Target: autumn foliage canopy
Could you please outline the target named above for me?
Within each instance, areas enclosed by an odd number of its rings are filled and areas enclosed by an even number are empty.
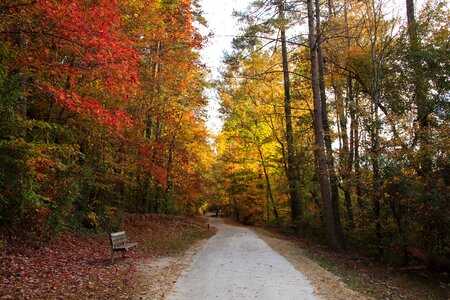
[[[149,212],[193,211],[204,193],[196,188],[203,180],[208,167],[207,161],[212,157],[207,141],[208,134],[202,119],[204,78],[206,71],[199,61],[199,51],[205,41],[194,26],[194,22],[203,22],[196,12],[197,4],[187,0],[159,1],[62,0],[12,1],[1,2],[0,45],[1,128],[0,141],[1,155],[0,162],[0,221],[1,225],[14,224],[12,228],[31,226],[34,230],[48,232],[66,223],[80,223],[91,227],[120,225],[107,220],[117,220],[122,211]],[[34,222],[24,222],[31,215]]]

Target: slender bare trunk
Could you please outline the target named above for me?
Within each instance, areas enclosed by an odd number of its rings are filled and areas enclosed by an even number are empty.
[[[279,218],[278,211],[276,207],[271,186],[269,175],[267,171],[265,160],[261,149],[258,146],[258,152],[260,156],[261,164],[263,168],[264,176],[265,176],[267,193],[268,200],[270,200],[270,203],[272,207],[276,221],[278,222]],[[268,215],[269,213],[269,208],[268,209]],[[269,206],[269,202],[268,205]]]
[[[317,49],[317,57],[319,73],[319,82],[321,105],[321,110],[324,135],[324,139],[326,152],[330,183],[333,212],[336,225],[336,231],[342,241],[344,241],[343,233],[342,230],[339,206],[340,201],[339,198],[338,179],[336,174],[332,146],[329,121],[328,119],[327,102],[325,82],[325,70],[323,57],[322,40],[320,13],[320,8],[319,1],[315,0],[316,30],[317,39],[316,43]]]
[[[372,151],[371,155],[373,174],[373,187],[372,196],[373,212],[375,220],[375,233],[377,245],[378,252],[378,256],[381,257],[384,255],[384,249],[382,241],[381,222],[381,182],[379,166],[379,131],[378,127],[379,117],[377,105],[374,102],[373,106],[372,115],[373,119],[371,131],[371,135]]]
[[[431,107],[427,100],[427,88],[422,76],[423,72],[421,53],[421,46],[418,34],[418,28],[415,16],[415,11],[414,0],[406,0],[407,24],[407,30],[409,39],[411,56],[410,63],[413,70],[414,97],[417,108],[417,123],[418,121],[417,135],[419,143],[419,154],[420,160],[418,172],[422,175],[430,173],[432,169],[432,160],[429,148],[429,135],[430,137],[429,128],[430,124],[428,118],[431,111]]]
[[[350,177],[352,166],[352,157],[349,150],[349,143],[347,131],[347,121],[345,105],[342,93],[342,87],[334,85],[334,89],[336,97],[338,123],[341,130],[340,133],[341,142],[340,157],[340,167],[342,179],[342,188],[344,192],[344,201],[347,214],[348,226],[350,229],[354,228],[354,221],[352,201],[351,194],[351,190]]]
[[[382,241],[381,222],[381,180],[379,166],[380,147],[379,136],[379,130],[380,122],[378,110],[380,98],[380,86],[382,73],[380,61],[381,57],[377,53],[378,31],[378,27],[380,8],[375,6],[373,0],[372,1],[372,6],[373,20],[371,26],[371,52],[372,72],[371,95],[371,119],[370,133],[371,145],[371,159],[373,175],[372,176],[372,206],[375,225],[375,232],[378,254],[380,258],[384,255],[384,250]]]
[[[310,55],[312,82],[313,98],[314,108],[313,112],[314,120],[314,126],[316,150],[316,154],[318,162],[320,188],[323,205],[323,212],[324,218],[328,241],[331,247],[338,249],[343,247],[343,242],[340,238],[339,234],[337,230],[336,221],[333,213],[333,209],[328,169],[325,151],[325,147],[322,116],[321,109],[320,91],[319,80],[319,72],[317,52],[317,37],[315,36],[314,9],[314,4],[313,0],[307,0],[308,22],[309,33],[308,37],[310,49]]]
[[[288,176],[291,205],[291,211],[292,221],[296,221],[303,216],[302,206],[299,191],[298,175],[295,157],[294,136],[292,122],[291,102],[289,70],[288,61],[287,45],[286,41],[285,20],[283,2],[278,0],[279,17],[281,25],[280,32],[281,36],[282,56],[284,87],[284,94],[285,98],[284,100],[286,136],[288,163]]]

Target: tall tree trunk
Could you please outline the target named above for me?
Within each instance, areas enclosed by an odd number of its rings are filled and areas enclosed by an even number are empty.
[[[330,131],[330,127],[328,118],[327,103],[325,81],[325,72],[322,45],[320,13],[320,8],[319,1],[315,0],[316,30],[316,34],[317,38],[316,42],[317,50],[317,57],[319,73],[319,82],[321,106],[322,121],[324,133],[324,139],[326,151],[328,169],[330,178],[330,182],[332,205],[336,227],[336,231],[340,240],[344,241],[339,208],[339,198],[338,179],[336,174],[334,161]]]
[[[353,100],[353,103],[350,103],[350,108],[351,126],[353,150],[352,152],[354,157],[353,161],[355,173],[354,183],[356,187],[356,201],[359,211],[363,209],[365,205],[363,199],[363,189],[361,179],[360,151],[360,139],[359,120],[359,116],[358,112],[359,100],[357,95]]]
[[[351,191],[350,176],[352,168],[352,157],[349,150],[349,144],[347,130],[347,121],[345,105],[342,93],[342,88],[333,84],[334,88],[334,92],[336,96],[337,110],[337,114],[341,131],[340,134],[341,139],[340,160],[340,165],[342,180],[342,188],[344,192],[344,201],[347,214],[348,223],[348,227],[353,230],[354,226],[354,221],[352,201],[351,195]]]
[[[167,159],[166,172],[167,172],[166,179],[166,186],[164,194],[164,203],[166,209],[168,208],[168,204],[171,190],[172,190],[173,184],[173,159],[175,144],[176,136],[174,136],[171,141],[168,151],[167,155],[168,155]]]
[[[348,161],[347,168],[349,185],[347,189],[352,189],[356,186],[356,201],[358,209],[362,209],[364,205],[362,198],[363,194],[360,181],[361,173],[359,162],[359,125],[357,111],[358,113],[358,96],[354,94],[353,78],[351,72],[347,70],[346,79],[346,107],[348,108],[350,119],[350,130]],[[350,54],[351,46],[351,35],[348,22],[348,2],[344,0],[344,6],[343,10],[344,16],[346,40],[347,47],[346,51]],[[353,167],[355,171],[354,179],[352,180],[351,176]],[[347,201],[347,197],[352,197],[350,196],[345,195]]]
[[[379,166],[379,133],[378,124],[379,120],[378,107],[374,102],[372,111],[373,121],[371,127],[371,137],[372,151],[371,155],[373,174],[373,185],[372,198],[373,210],[375,225],[375,233],[378,252],[378,256],[381,258],[384,254],[384,249],[382,241],[381,222],[381,182]]]
[[[314,108],[313,113],[316,150],[316,154],[318,163],[320,187],[323,206],[323,212],[328,241],[331,247],[338,249],[343,248],[343,242],[340,238],[337,228],[333,210],[329,177],[328,169],[325,152],[325,148],[321,107],[319,77],[319,71],[317,53],[317,37],[315,36],[314,11],[314,4],[313,0],[307,0],[308,22],[309,33],[308,36],[310,52],[313,98]]]
[[[431,107],[427,100],[427,88],[422,76],[423,71],[421,55],[421,46],[417,29],[417,22],[415,16],[415,11],[414,0],[406,0],[407,24],[407,30],[409,39],[411,56],[410,63],[413,70],[414,97],[417,108],[417,114],[418,130],[417,135],[419,143],[419,154],[420,160],[419,173],[422,175],[428,174],[432,169],[432,160],[429,148],[429,122],[428,117],[431,112]]]
[[[356,121],[355,99],[354,95],[352,75],[350,71],[346,71],[346,91],[345,102],[342,108],[341,118],[341,126],[344,133],[342,136],[345,161],[345,166],[343,166],[344,171],[343,178],[345,189],[344,193],[349,223],[349,228],[353,229],[355,226],[352,198],[351,196],[356,182],[352,178],[352,173],[355,154],[354,150],[356,145],[355,140],[355,126],[359,126]],[[350,53],[351,43],[350,31],[348,21],[347,1],[344,1],[344,17],[347,48],[348,53]],[[348,137],[347,128],[348,130],[348,114],[350,117],[350,137]]]
[[[153,72],[155,82],[154,89],[155,96],[157,99],[161,99],[163,93],[162,88],[162,71],[163,67],[160,62],[155,62]],[[152,181],[152,188],[153,190],[151,202],[152,202],[152,212],[159,213],[161,206],[160,204],[162,192],[160,185],[154,178]],[[161,121],[160,112],[158,112],[156,119],[154,133],[154,145],[158,144],[161,138],[163,131],[163,125]],[[157,158],[164,155],[158,151],[157,147],[153,146],[151,160],[153,164],[157,165]],[[158,57],[161,57],[163,55],[164,43],[159,41],[156,46],[156,52]]]
[[[261,165],[262,165],[265,178],[266,182],[267,194],[268,198],[270,201],[277,223],[278,223],[279,219],[278,211],[277,210],[274,199],[271,186],[269,175],[267,171],[265,160],[263,156],[262,150],[261,150],[259,146],[258,147],[258,152],[260,156],[261,161]]]
[[[271,127],[272,131],[273,134],[279,145],[281,150],[283,167],[286,175],[288,178],[288,168],[286,160],[286,151],[284,142],[283,142],[278,134],[274,124],[274,122],[271,116],[269,114],[269,119],[271,120],[268,120],[266,116],[263,116],[270,127]],[[278,115],[276,107],[276,105],[273,106],[275,114],[276,115]]]
[[[236,196],[234,184],[235,184],[234,179],[233,180],[231,187],[231,196],[233,200],[233,205],[235,217],[238,222],[241,221],[240,218],[240,211],[238,206],[238,202],[236,198]]]
[[[303,216],[302,205],[299,192],[299,185],[297,168],[295,156],[294,140],[294,136],[292,122],[291,102],[289,70],[286,38],[285,23],[286,22],[284,12],[283,1],[278,0],[277,3],[279,11],[280,29],[281,36],[282,56],[284,87],[284,100],[286,136],[288,163],[288,176],[291,204],[291,211],[292,221],[296,221]]]
[[[372,76],[373,76],[371,86],[371,123],[370,130],[371,148],[372,178],[372,205],[375,227],[375,232],[378,254],[380,258],[384,255],[384,250],[382,242],[381,221],[381,180],[379,168],[379,157],[380,153],[379,136],[379,132],[380,122],[378,110],[380,98],[381,70],[381,58],[377,53],[378,34],[377,25],[372,23],[373,27],[371,29],[371,50]],[[380,12],[380,8],[375,6],[373,0],[372,1],[373,22],[378,22],[378,15]]]

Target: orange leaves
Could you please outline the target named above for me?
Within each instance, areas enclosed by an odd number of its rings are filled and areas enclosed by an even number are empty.
[[[203,123],[194,117],[199,115],[203,105],[204,67],[200,66],[198,50],[202,46],[203,40],[194,25],[195,17],[192,11],[191,1],[117,0],[36,0],[23,7],[23,14],[13,10],[7,12],[12,28],[18,28],[23,34],[23,43],[14,43],[16,36],[10,36],[8,41],[17,55],[18,64],[11,69],[25,78],[27,111],[26,118],[32,118],[47,125],[27,134],[33,142],[47,144],[80,144],[79,156],[72,161],[79,169],[72,174],[63,174],[59,185],[64,186],[77,179],[77,171],[86,169],[95,174],[84,181],[72,183],[86,186],[106,202],[110,201],[109,193],[140,193],[134,187],[169,190],[171,185],[179,187],[185,171],[195,174],[195,165],[208,147]],[[54,176],[48,164],[58,155],[51,154],[48,161],[41,160],[32,162],[35,173],[33,179],[48,188],[43,192],[36,187],[37,192],[52,200],[57,199],[62,192],[56,188],[56,184],[46,182]],[[176,191],[181,195],[189,193],[193,185]],[[79,194],[67,195],[71,201],[78,201]],[[131,190],[118,190],[124,181]],[[131,199],[126,194],[120,199]],[[199,139],[194,144],[190,139]]]

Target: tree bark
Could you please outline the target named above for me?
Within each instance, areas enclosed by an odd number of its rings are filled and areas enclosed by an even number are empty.
[[[267,120],[266,116],[262,116],[264,117],[271,128],[274,136],[280,146],[282,157],[282,161],[284,170],[287,177],[288,177],[288,168],[286,160],[286,151],[284,143],[278,135],[272,118],[269,114],[270,122]],[[272,106],[274,107],[275,114],[277,115],[277,112],[276,105]]]
[[[429,148],[429,122],[428,117],[431,112],[431,107],[427,100],[427,88],[422,76],[423,72],[421,53],[421,46],[417,29],[417,22],[415,16],[415,11],[414,0],[406,0],[407,24],[407,29],[410,46],[410,63],[413,70],[414,97],[417,108],[417,114],[418,130],[417,135],[419,143],[419,153],[420,159],[419,174],[424,175],[430,173],[432,169],[432,160]]]
[[[352,192],[355,186],[355,182],[352,177],[352,173],[355,156],[356,139],[355,134],[357,134],[357,127],[355,99],[352,74],[348,70],[346,73],[346,91],[345,102],[342,108],[341,121],[341,126],[344,133],[342,136],[344,153],[343,153],[345,164],[343,167],[344,171],[343,178],[345,188],[344,192],[345,196],[345,200],[349,222],[349,229],[354,229],[355,225],[352,197]],[[347,1],[344,1],[344,17],[347,48],[348,53],[350,53],[351,45],[351,40],[348,20]],[[347,133],[348,125],[348,114],[350,117],[350,130],[349,128],[350,138]],[[357,201],[362,200],[358,198]]]
[[[318,162],[320,188],[323,205],[323,213],[327,235],[328,242],[331,247],[337,249],[343,248],[343,243],[337,231],[336,221],[333,213],[333,209],[328,169],[325,152],[325,147],[321,109],[319,78],[319,71],[317,53],[317,37],[315,36],[314,11],[314,4],[313,0],[307,0],[308,22],[309,33],[308,36],[310,51],[310,55],[312,82],[313,98],[314,108],[313,113],[316,150],[316,154]]]
[[[261,165],[262,165],[265,178],[266,182],[267,195],[269,200],[270,200],[274,214],[276,221],[278,224],[279,218],[278,212],[277,210],[274,199],[271,186],[269,175],[267,171],[266,165],[265,162],[262,151],[259,146],[258,148],[258,152],[260,156],[261,161]]]
[[[321,104],[322,121],[324,133],[324,138],[330,182],[332,205],[336,227],[336,231],[342,241],[344,241],[344,238],[342,230],[339,206],[340,201],[339,198],[338,179],[336,174],[332,146],[330,131],[330,127],[328,118],[327,103],[325,81],[325,72],[323,54],[322,45],[321,47],[322,40],[321,31],[320,10],[319,1],[315,0],[316,28],[316,32],[317,38],[316,42],[317,50],[317,57],[319,73],[319,84]]]
[[[292,123],[291,100],[289,71],[285,24],[285,19],[283,1],[278,0],[277,3],[279,11],[279,19],[281,23],[280,33],[281,35],[282,59],[284,87],[284,100],[286,136],[288,163],[288,176],[291,204],[291,213],[292,221],[295,222],[303,216],[303,211],[301,207],[301,201],[299,191],[298,173],[297,170],[295,157],[294,136]]]
[[[371,141],[372,145],[371,154],[373,177],[373,189],[372,196],[373,212],[375,224],[375,232],[378,254],[380,258],[384,255],[384,249],[382,241],[381,222],[381,182],[379,166],[379,131],[378,127],[379,117],[377,104],[373,103],[373,111],[372,113],[373,119],[371,131]]]
[[[345,105],[342,93],[341,87],[334,85],[334,89],[336,97],[337,109],[337,115],[339,120],[339,124],[341,129],[340,136],[341,140],[340,159],[340,167],[342,179],[342,188],[344,192],[344,201],[347,214],[348,223],[348,227],[353,230],[354,226],[354,221],[352,201],[351,194],[351,187],[350,178],[352,167],[352,156],[350,155],[348,135],[347,132],[347,121]],[[348,97],[347,100],[348,103]]]
[[[380,122],[378,110],[380,98],[381,69],[380,58],[376,51],[377,49],[378,35],[377,24],[372,24],[371,49],[372,76],[371,91],[371,116],[372,118],[370,128],[371,148],[372,178],[372,206],[375,225],[375,232],[378,254],[380,258],[384,255],[384,249],[382,241],[381,222],[381,180],[379,166],[380,145],[379,138],[379,130]],[[372,1],[373,22],[378,22],[377,15],[381,9],[376,7]]]
[[[354,180],[356,188],[356,199],[357,205],[360,210],[364,208],[365,205],[363,201],[363,190],[361,182],[361,177],[360,154],[360,150],[359,152],[360,144],[359,120],[357,110],[359,102],[357,97],[353,99],[353,103],[350,103],[351,130],[352,134],[352,139],[354,157],[353,164],[354,164],[355,176]]]

